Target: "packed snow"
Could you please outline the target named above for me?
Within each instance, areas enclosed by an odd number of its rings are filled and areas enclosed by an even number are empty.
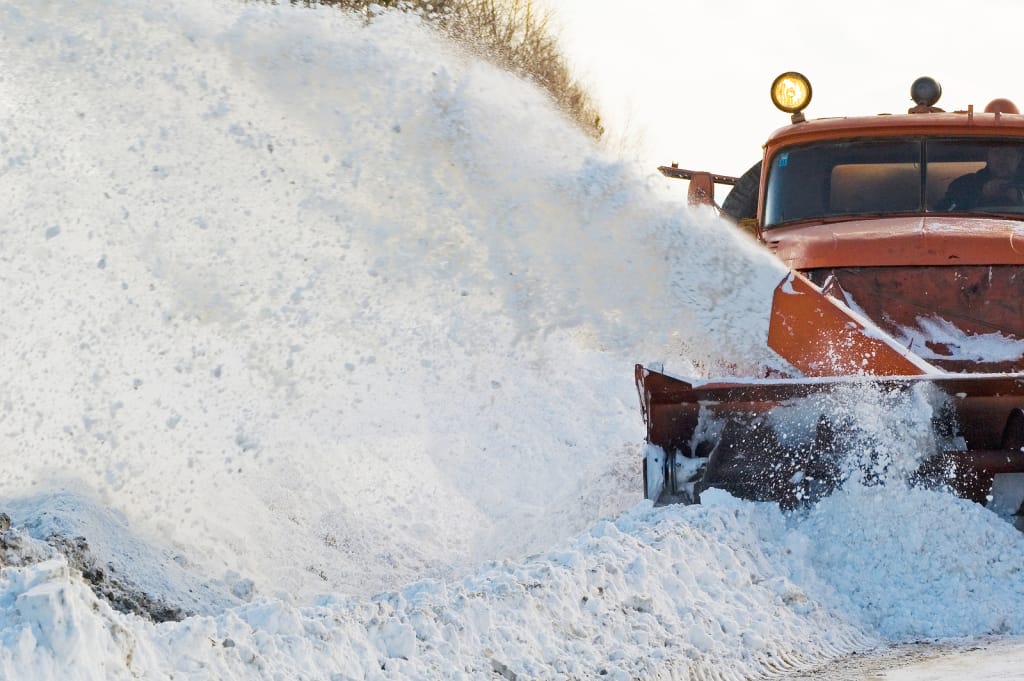
[[[747,678],[812,668],[832,658],[921,638],[1024,636],[1024,541],[1009,523],[977,505],[937,492],[858,483],[798,514],[708,491],[702,506],[654,508],[641,498],[640,463],[644,432],[632,377],[634,362],[661,362],[681,374],[750,376],[781,365],[765,345],[771,294],[786,270],[746,235],[672,198],[665,181],[599,147],[558,113],[539,89],[449,44],[412,15],[383,11],[369,19],[329,10],[190,0],[38,3],[8,0],[0,6],[0,283],[2,478],[0,504],[13,526],[0,535],[0,679],[425,679]],[[853,405],[866,430],[863,456],[911,457],[906,429],[928,421],[928,410],[911,395]]]
[[[968,334],[949,321],[936,316],[921,317],[916,318],[916,327],[904,327],[900,329],[899,342],[906,346],[915,348],[920,356],[926,359],[965,359],[971,361],[1013,361],[1024,356],[1024,341],[996,332],[984,334]],[[947,354],[940,354],[931,348],[941,347]]]

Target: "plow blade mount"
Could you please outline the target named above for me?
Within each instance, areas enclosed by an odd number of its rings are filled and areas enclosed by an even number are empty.
[[[697,502],[702,491],[714,486],[746,499],[780,502],[783,507],[793,507],[827,494],[843,481],[844,457],[864,444],[855,437],[865,424],[857,422],[859,411],[850,407],[858,401],[919,391],[931,407],[931,436],[915,456],[919,465],[910,477],[926,483],[947,486],[961,496],[984,504],[992,494],[994,476],[1024,473],[1024,374],[885,376],[691,382],[636,365],[636,379],[648,435],[644,469],[646,495],[657,503]]]

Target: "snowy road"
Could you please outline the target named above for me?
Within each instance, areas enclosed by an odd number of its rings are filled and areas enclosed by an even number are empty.
[[[817,669],[783,677],[789,681],[932,681],[1012,681],[1024,678],[1024,641],[1017,639],[1000,639],[985,638],[970,641],[935,643],[914,643],[895,645],[876,652],[847,656],[831,662]]]

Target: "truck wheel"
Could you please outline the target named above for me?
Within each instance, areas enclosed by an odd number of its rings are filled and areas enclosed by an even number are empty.
[[[756,218],[762,162],[758,162],[744,173],[738,180],[723,202],[721,210],[737,222],[746,218]]]

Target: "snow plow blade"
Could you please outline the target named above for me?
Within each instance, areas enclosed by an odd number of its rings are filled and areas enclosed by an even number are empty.
[[[1024,472],[1024,374],[966,375],[949,374],[905,377],[838,377],[802,379],[718,381],[705,383],[691,382],[637,365],[636,378],[649,444],[644,463],[645,493],[654,503],[697,502],[702,491],[715,486],[744,499],[777,502],[791,508],[829,493],[841,482],[841,457],[852,425],[848,415],[837,416],[826,409],[805,411],[801,419],[799,405],[818,405],[834,394],[848,402],[859,390],[897,392],[926,388],[933,393],[936,450],[921,453],[921,464],[914,477],[922,482],[948,486],[960,496],[983,504],[989,499],[995,475]]]
[[[828,289],[819,287],[799,272],[791,272],[777,287],[774,293],[768,340],[768,346],[807,376],[817,377],[868,374],[880,376],[908,376],[940,373],[937,369],[900,345],[871,322],[828,294]]]

